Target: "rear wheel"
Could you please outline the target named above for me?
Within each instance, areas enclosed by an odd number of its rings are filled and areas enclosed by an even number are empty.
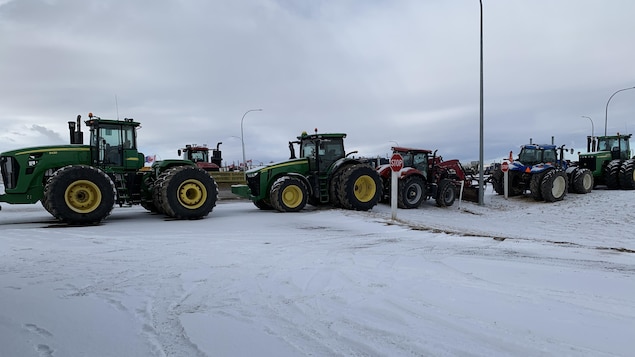
[[[579,168],[574,172],[572,181],[573,191],[579,194],[585,194],[591,192],[594,185],[594,180],[591,171],[585,168]]]
[[[283,176],[273,183],[270,193],[270,200],[272,207],[281,212],[297,212],[303,209],[306,205],[308,198],[308,191],[305,184],[299,178],[288,176]]]
[[[452,206],[456,198],[456,187],[452,181],[448,179],[442,179],[438,184],[436,200],[436,205],[440,207],[447,207]]]
[[[519,182],[521,174],[520,172],[510,170],[508,173],[508,196],[517,196],[523,194],[523,189],[520,187]],[[504,174],[501,169],[496,169],[492,175],[492,183],[495,190],[497,194],[502,195],[504,194]]]
[[[497,194],[502,195],[504,194],[504,174],[501,169],[496,169],[491,175],[491,181],[494,189]]]
[[[335,207],[342,207],[339,197],[339,190],[341,175],[345,171],[346,167],[341,168],[332,174],[329,185],[329,199],[331,204]]]
[[[426,196],[425,189],[425,184],[423,180],[420,176],[410,176],[398,182],[398,207],[407,209],[418,208],[424,200]]]
[[[100,222],[110,214],[114,205],[116,194],[114,185],[110,177],[100,170],[91,166],[79,165],[65,167],[55,172],[48,181],[45,187],[43,203],[48,212],[58,219],[71,224],[95,224]]]
[[[619,178],[620,176],[620,172],[621,160],[613,160],[609,162],[604,171],[605,182],[608,189],[620,189],[620,182]]]
[[[549,202],[553,202],[562,200],[566,194],[567,190],[568,183],[566,175],[563,171],[559,170],[550,170],[544,174],[543,179],[541,185],[541,189],[542,195],[545,201]]]
[[[631,190],[635,189],[635,160],[631,159],[623,162],[620,168],[619,180],[620,188],[627,190]]]
[[[341,205],[347,209],[364,211],[372,209],[378,203],[381,196],[381,179],[378,173],[368,165],[359,164],[348,167],[342,174],[339,181],[338,194],[338,198]]]
[[[199,219],[205,217],[212,211],[215,206],[218,194],[218,188],[215,181],[208,173],[203,170],[193,166],[181,166],[167,169],[162,175],[161,186],[155,185],[155,191],[159,190],[159,199],[163,213],[171,217],[179,219]]]

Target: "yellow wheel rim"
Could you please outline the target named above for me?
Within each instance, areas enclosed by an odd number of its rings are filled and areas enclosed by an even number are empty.
[[[66,205],[75,212],[80,213],[89,213],[95,210],[99,206],[102,201],[102,195],[98,186],[93,182],[86,180],[77,180],[70,184],[65,191],[64,198]]]
[[[189,209],[196,209],[202,206],[206,202],[207,198],[207,190],[203,184],[199,181],[194,179],[190,179],[185,181],[178,187],[177,196],[179,201],[181,205]]]
[[[372,177],[368,176],[369,175],[364,175],[355,180],[354,187],[354,194],[357,199],[361,202],[367,202],[372,200],[376,193],[376,186],[375,182]]]
[[[299,206],[303,200],[304,196],[302,191],[299,186],[294,185],[290,185],[283,189],[281,196],[283,204],[291,209],[295,208]]]

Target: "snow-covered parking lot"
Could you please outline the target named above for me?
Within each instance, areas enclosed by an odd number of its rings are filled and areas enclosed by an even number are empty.
[[[568,194],[564,201],[550,204],[524,197],[505,199],[487,192],[485,206],[464,202],[449,208],[438,208],[429,203],[416,210],[398,210],[398,221],[390,221],[390,206],[381,205],[366,213],[333,209],[308,209],[294,215],[259,210],[247,200],[222,200],[206,220],[176,221],[150,214],[139,207],[114,208],[112,216],[97,227],[67,227],[57,224],[40,205],[3,205],[0,214],[0,356],[505,356],[630,356],[635,350],[635,194],[631,191],[596,190],[586,195]]]

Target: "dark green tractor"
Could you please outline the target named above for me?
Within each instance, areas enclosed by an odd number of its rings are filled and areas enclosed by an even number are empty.
[[[242,197],[251,199],[259,209],[275,209],[281,212],[294,212],[302,210],[308,203],[312,205],[331,205],[353,210],[371,210],[381,199],[381,177],[371,166],[345,154],[343,140],[347,134],[303,134],[289,144],[291,155],[289,160],[246,171],[247,185],[232,185],[232,192]],[[299,158],[296,157],[294,144],[299,144]]]
[[[102,119],[91,114],[85,123],[90,130],[90,140],[88,145],[83,144],[83,134],[80,128],[81,116],[77,115],[77,122],[69,121],[70,145],[31,147],[0,153],[0,166],[5,193],[0,195],[0,201],[12,204],[32,204],[40,201],[45,209],[59,220],[71,224],[97,224],[110,214],[115,204],[122,206],[139,204],[148,210],[179,219],[197,219],[207,216],[215,206],[218,193],[216,182],[210,175],[189,160],[167,160],[154,162],[152,167],[144,167],[144,155],[137,150],[136,129],[141,125],[132,119],[116,120]]]
[[[587,144],[587,153],[579,155],[579,165],[590,170],[593,174],[596,184],[601,184],[606,185],[608,189],[620,189],[631,190],[635,189],[635,157],[631,157],[631,151],[629,143],[632,134],[622,135],[618,134],[613,136],[588,137]]]

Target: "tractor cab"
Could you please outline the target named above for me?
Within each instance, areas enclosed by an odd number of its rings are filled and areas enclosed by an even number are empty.
[[[298,137],[300,147],[300,157],[308,159],[309,165],[309,170],[315,172],[326,173],[333,163],[346,156],[345,154],[343,140],[347,134],[315,134],[309,135],[304,133]]]
[[[401,155],[404,161],[403,164],[404,167],[411,167],[416,169],[422,172],[426,178],[430,162],[429,161],[432,151],[424,149],[419,149],[400,147],[392,147],[393,153],[397,153]]]
[[[626,160],[630,158],[630,152],[629,140],[632,135],[618,135],[616,136],[601,136],[597,138],[597,152],[611,152],[611,160]]]
[[[89,113],[89,119],[85,123],[90,131],[91,160],[94,166],[103,167],[113,167],[120,168],[124,170],[138,170],[144,165],[143,155],[137,151],[136,134],[136,130],[140,124],[126,117],[123,121],[102,119]],[[71,144],[76,144],[81,143],[81,135],[71,135]],[[73,129],[74,125],[69,122],[69,129]]]
[[[526,166],[532,166],[543,163],[551,163],[555,164],[557,161],[557,153],[555,145],[538,145],[531,144],[522,146],[518,159],[519,162]]]

